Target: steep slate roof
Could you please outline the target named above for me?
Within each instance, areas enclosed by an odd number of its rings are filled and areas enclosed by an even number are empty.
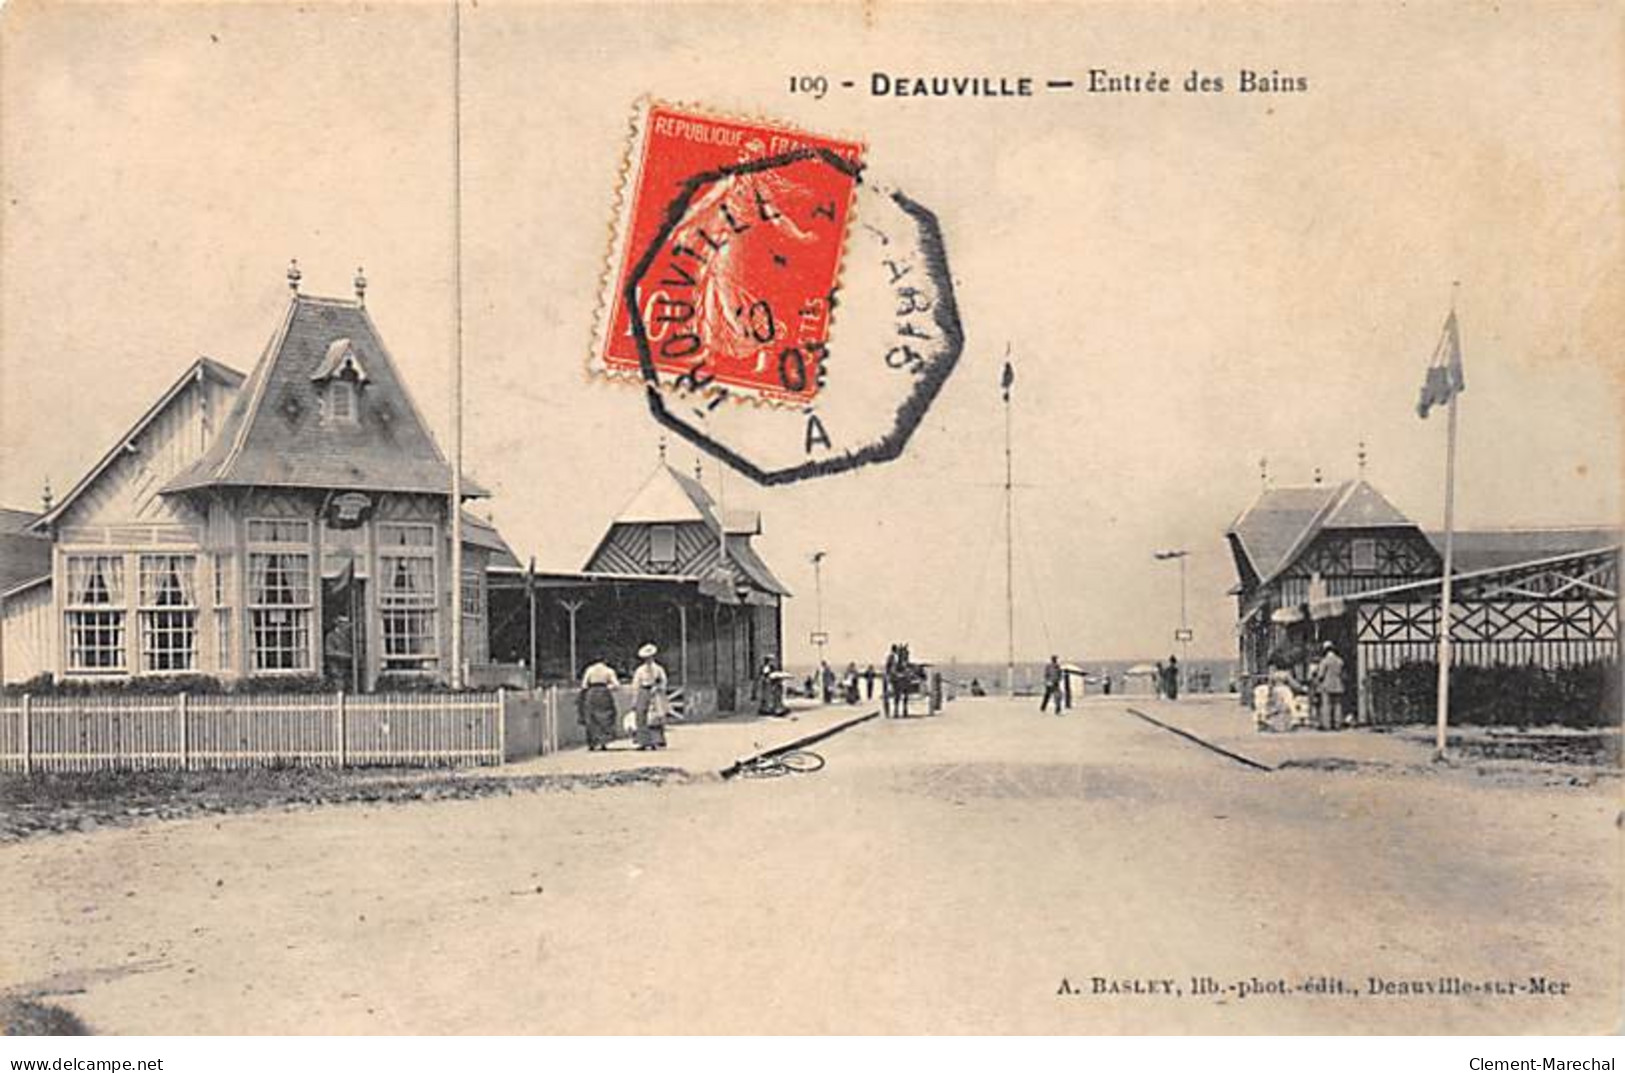
[[[124,434],[115,441],[110,449],[74,486],[51,510],[37,517],[32,524],[36,530],[43,529],[63,514],[67,509],[102,473],[110,464],[120,457],[126,444],[138,439],[146,429],[188,385],[197,379],[209,378],[235,389],[245,381],[242,373],[208,357],[199,357]]]
[[[200,459],[170,481],[162,491],[170,493],[212,486],[249,485],[448,494],[452,471],[423,420],[364,307],[359,302],[294,295],[283,320],[237,398],[219,434]],[[358,393],[358,418],[353,424],[323,420],[323,383],[315,379],[340,340],[348,340],[367,375]],[[465,479],[464,494],[486,496],[485,490]]]
[[[1366,481],[1361,479],[1330,486],[1267,488],[1229,527],[1226,533],[1237,541],[1262,583],[1267,583],[1290,565],[1320,531],[1330,529],[1388,528],[1414,525]]]
[[[1287,554],[1313,522],[1333,501],[1336,489],[1326,486],[1268,488],[1228,527],[1227,532],[1240,546],[1259,579],[1268,579],[1283,565]]]
[[[1497,568],[1618,545],[1621,541],[1621,530],[1610,527],[1556,527],[1552,528],[1519,528],[1457,531],[1454,535],[1454,572],[1460,573]],[[1427,537],[1442,556],[1444,541],[1443,532],[1428,532]]]
[[[29,529],[39,516],[36,512],[12,508],[0,507],[0,534],[22,533]]]
[[[0,507],[0,594],[20,585],[48,578],[51,571],[51,543],[49,539],[35,534],[30,531],[39,516],[36,512]]]

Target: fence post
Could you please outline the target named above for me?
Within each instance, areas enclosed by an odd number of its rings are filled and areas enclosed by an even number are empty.
[[[21,729],[22,739],[23,769],[25,774],[32,774],[33,766],[31,703],[31,695],[24,693],[21,699]]]
[[[507,714],[506,687],[499,686],[497,692],[497,735],[498,739],[497,758],[498,764],[505,764],[507,760],[506,753],[506,718]]]
[[[558,686],[549,686],[546,692],[544,712],[545,712],[543,729],[547,751],[550,755],[558,751],[557,715],[558,695]]]
[[[346,694],[341,689],[337,694],[336,706],[338,742],[338,761],[341,769],[347,766],[347,715]]]
[[[177,708],[180,726],[180,742],[182,766],[182,770],[189,770],[191,766],[191,757],[189,737],[188,696],[184,691],[177,695]]]
[[[545,756],[550,754],[550,745],[548,733],[549,723],[549,709],[552,687],[539,687],[535,692],[537,722],[538,756]]]

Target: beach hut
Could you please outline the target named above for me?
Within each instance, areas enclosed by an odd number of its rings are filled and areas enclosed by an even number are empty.
[[[1123,679],[1124,683],[1123,690],[1125,694],[1141,696],[1154,695],[1157,691],[1156,681],[1158,669],[1154,664],[1140,663],[1132,666],[1124,672]]]

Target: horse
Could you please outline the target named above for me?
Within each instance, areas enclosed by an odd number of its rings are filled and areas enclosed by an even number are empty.
[[[908,697],[919,690],[921,683],[920,669],[912,665],[908,644],[892,644],[885,664],[883,704],[888,717],[908,718]]]

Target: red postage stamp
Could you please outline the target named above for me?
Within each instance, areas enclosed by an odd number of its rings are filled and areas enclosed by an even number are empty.
[[[730,396],[799,404],[814,400],[823,382],[836,289],[863,149],[861,143],[814,135],[775,125],[719,117],[686,108],[652,102],[641,107],[618,217],[591,365],[594,371],[718,399]]]

